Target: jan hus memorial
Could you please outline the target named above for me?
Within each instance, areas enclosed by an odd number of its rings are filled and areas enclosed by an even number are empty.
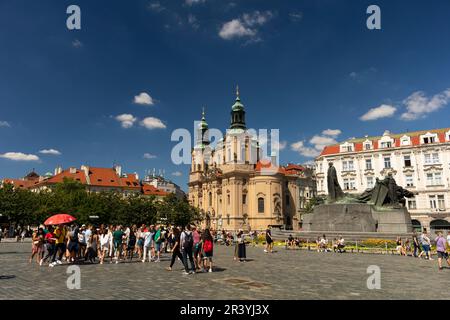
[[[312,213],[305,215],[303,222],[303,231],[310,231],[337,232],[360,232],[401,233],[408,233],[412,232],[412,226],[410,214],[405,206],[405,198],[414,197],[413,193],[397,185],[395,180],[390,173],[382,180],[377,179],[374,187],[357,196],[353,195],[344,194],[338,182],[336,170],[330,161],[327,173],[328,197],[323,202],[315,207]]]

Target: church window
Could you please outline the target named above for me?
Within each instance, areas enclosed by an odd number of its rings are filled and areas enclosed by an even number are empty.
[[[258,197],[258,213],[264,213],[265,210],[264,205],[264,198],[260,197],[259,199]]]

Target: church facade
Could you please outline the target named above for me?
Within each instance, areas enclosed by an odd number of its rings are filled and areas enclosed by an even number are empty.
[[[203,213],[205,225],[217,230],[236,230],[240,229],[249,230],[265,230],[268,225],[273,226],[285,227],[289,229],[298,229],[301,210],[300,204],[304,199],[305,188],[313,188],[310,183],[304,183],[306,169],[302,166],[291,164],[284,167],[275,165],[277,159],[274,153],[270,159],[263,159],[258,138],[247,129],[245,118],[246,114],[244,106],[241,102],[238,90],[236,99],[231,111],[231,121],[230,126],[222,140],[218,141],[214,147],[211,146],[208,135],[208,126],[204,114],[197,128],[197,139],[191,155],[192,159],[189,180],[189,202]],[[314,196],[313,190],[310,197]]]

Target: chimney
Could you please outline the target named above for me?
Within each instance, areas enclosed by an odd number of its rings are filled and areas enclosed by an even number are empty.
[[[82,171],[84,172],[85,176],[89,176],[89,166],[85,165],[82,165],[81,168]]]
[[[116,173],[120,178],[122,175],[122,167],[119,165],[114,165],[113,169],[114,169]]]
[[[69,171],[70,169],[70,174],[76,174],[77,170],[75,167],[70,167]]]
[[[61,166],[57,166],[54,171],[54,175],[58,175],[58,174],[62,173],[62,167]]]
[[[139,180],[139,176],[137,172],[133,173],[135,174],[136,180]]]

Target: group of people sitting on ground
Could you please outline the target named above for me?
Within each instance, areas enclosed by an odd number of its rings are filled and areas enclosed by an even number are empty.
[[[338,238],[334,238],[334,239],[331,244],[332,248],[333,249],[329,248],[329,242],[324,233],[322,237],[318,237],[316,241],[317,249],[318,252],[331,252],[332,249],[334,251],[332,252],[344,253],[345,251],[345,241],[343,237],[342,236],[338,236]]]

